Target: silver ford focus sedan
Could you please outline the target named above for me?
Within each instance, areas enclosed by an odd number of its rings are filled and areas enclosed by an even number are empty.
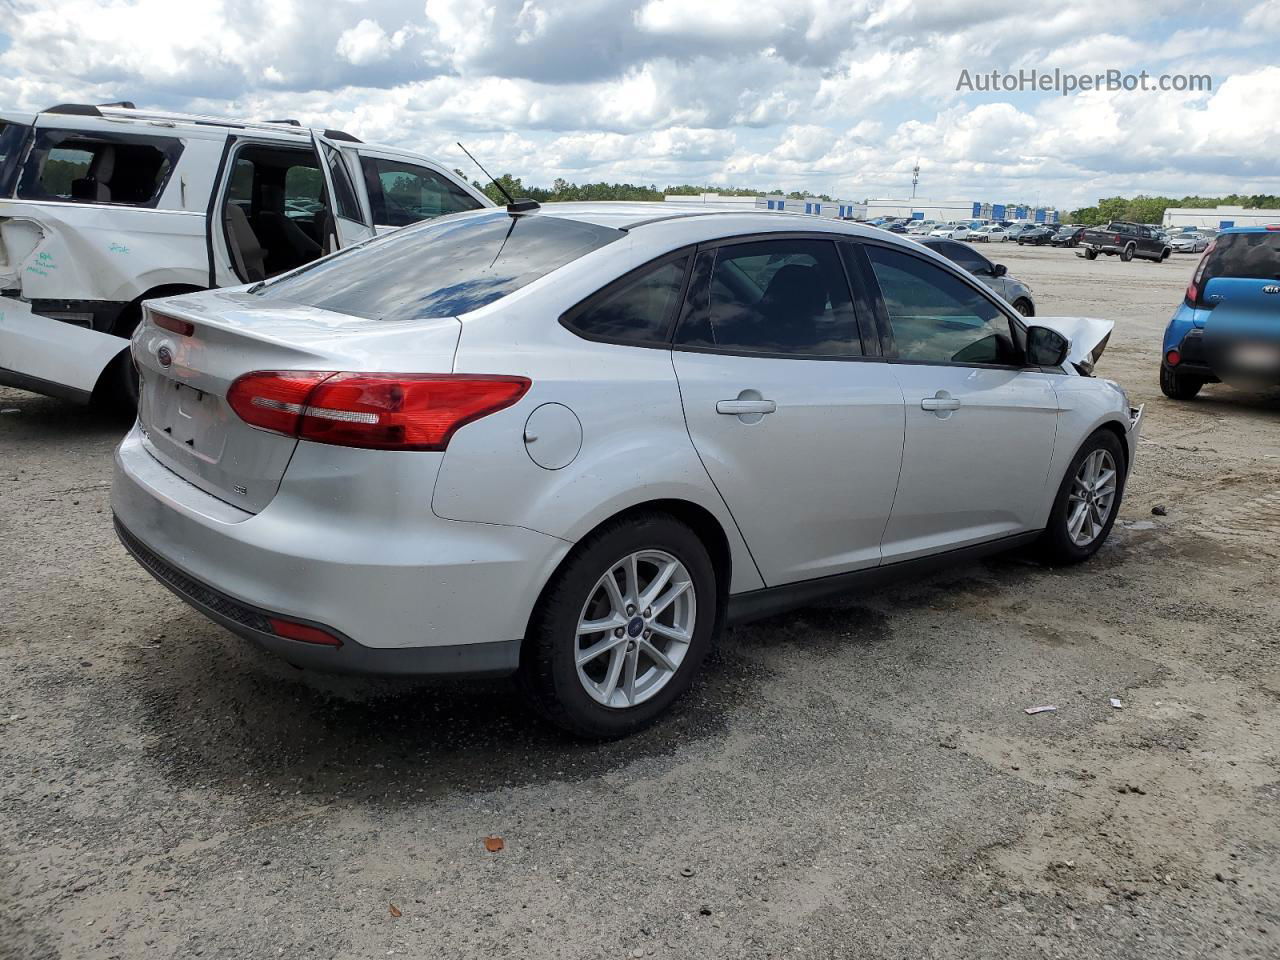
[[[798,215],[671,210],[660,204],[560,204],[458,213],[389,235],[257,285],[150,302],[131,345],[142,383],[138,422],[117,450],[113,503],[117,531],[146,570],[203,614],[304,668],[386,674],[515,674],[532,703],[553,722],[581,736],[618,737],[648,724],[689,687],[723,625],[944,564],[1033,543],[1051,563],[1074,563],[1093,555],[1110,533],[1132,464],[1141,417],[1117,385],[1090,375],[1112,324],[1084,318],[1024,318],[970,275],[923,247],[875,229]]]

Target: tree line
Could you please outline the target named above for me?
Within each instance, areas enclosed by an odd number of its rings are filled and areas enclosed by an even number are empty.
[[[667,186],[661,189],[654,185],[602,182],[577,184],[561,178],[555,179],[549,188],[524,185],[521,178],[504,174],[497,179],[513,198],[528,198],[540,202],[584,201],[662,201],[665,195],[698,195],[704,193],[716,193],[729,196],[777,196],[777,192],[764,191],[746,188],[684,184]],[[496,203],[506,203],[502,194],[492,182],[486,184],[473,180],[474,185]],[[825,194],[814,194],[796,190],[785,194],[786,198],[800,200],[811,197],[830,202],[832,197]],[[459,175],[465,177],[461,170],[455,170]]]
[[[1219,206],[1240,206],[1248,208],[1280,209],[1280,196],[1270,195],[1245,195],[1233,194],[1217,198],[1189,196],[1178,199],[1169,197],[1140,195],[1132,198],[1119,197],[1101,198],[1096,205],[1075,210],[1063,218],[1064,222],[1092,226],[1107,223],[1114,220],[1161,224],[1166,208],[1211,208]]]

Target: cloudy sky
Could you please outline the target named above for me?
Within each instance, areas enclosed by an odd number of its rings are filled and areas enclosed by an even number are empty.
[[[453,142],[460,138],[492,168],[547,186],[552,179],[714,183],[818,191],[849,199],[910,195],[910,168],[920,159],[922,197],[1084,205],[1105,194],[1280,193],[1280,0],[1050,0],[754,0],[62,0],[0,0],[0,109],[34,109],[65,101],[133,100],[141,106],[268,118],[287,116],[432,154],[455,166],[466,164]],[[1032,68],[1091,74],[1107,70],[1212,76],[1212,92],[981,93],[955,90],[960,74]]]

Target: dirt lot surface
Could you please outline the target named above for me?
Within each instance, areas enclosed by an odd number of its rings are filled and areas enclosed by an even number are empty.
[[[1155,386],[1160,334],[1194,262],[1087,262],[1064,250],[992,250],[1035,289],[1041,313],[1111,316],[1119,325],[1099,369],[1149,405],[1140,458],[1113,538],[1091,563],[1065,571],[1010,557],[730,631],[696,689],[664,724],[622,743],[583,746],[545,729],[522,708],[507,682],[389,685],[307,677],[248,647],[175,600],[126,557],[109,525],[110,452],[124,425],[46,398],[0,389],[0,958],[97,957],[561,957],[1151,958],[1280,956],[1280,588],[1280,398],[1211,387],[1194,403],[1165,401]],[[1057,713],[1024,714],[1036,704],[1056,704]],[[485,851],[488,835],[504,838],[501,852]]]

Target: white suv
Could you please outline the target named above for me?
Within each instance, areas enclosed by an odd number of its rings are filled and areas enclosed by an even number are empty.
[[[0,112],[0,383],[81,402],[96,397],[130,406],[136,401],[136,380],[127,354],[128,337],[140,319],[142,302],[150,298],[263,280],[380,233],[431,217],[491,205],[483,194],[442,165],[418,154],[363,143],[343,131],[307,129],[290,120],[259,122],[148,112],[125,103],[100,106],[63,104],[33,116]]]

